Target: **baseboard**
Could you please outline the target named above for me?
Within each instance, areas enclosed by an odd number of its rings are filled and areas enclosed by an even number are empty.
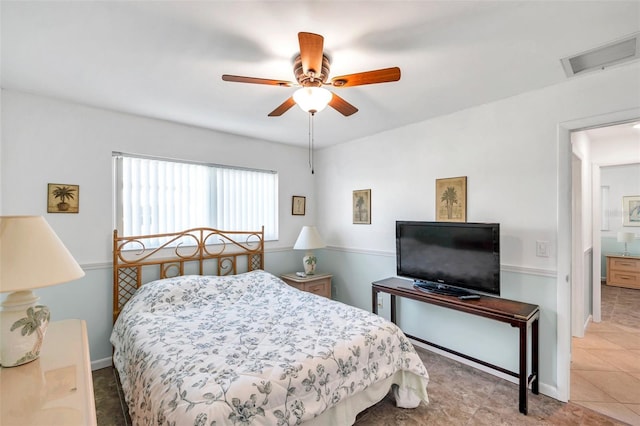
[[[112,366],[112,359],[113,358],[109,357],[108,358],[104,358],[99,360],[92,361],[91,364],[91,369],[92,371]]]
[[[583,337],[586,332],[588,328],[588,327],[591,322],[593,318],[591,314],[587,317],[587,318],[584,324],[583,325]]]
[[[420,342],[410,339],[413,345],[424,349],[456,361],[510,382],[515,384],[519,384],[518,379],[512,376],[503,373],[461,357]],[[558,392],[557,387],[544,384],[540,380],[538,384],[540,393],[555,399],[558,399]],[[429,370],[427,365],[427,371]]]

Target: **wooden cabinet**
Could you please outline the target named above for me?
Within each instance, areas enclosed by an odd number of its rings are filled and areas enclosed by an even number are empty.
[[[50,323],[46,332],[39,359],[26,364],[0,369],[0,384],[2,401],[0,405],[0,424],[4,426],[15,425],[43,425],[88,426],[97,424],[87,335],[85,322],[81,320],[65,320]]]
[[[636,289],[640,289],[640,256],[607,255],[607,270],[606,285]]]
[[[300,277],[293,273],[281,275],[281,279],[289,285],[303,291],[312,293],[329,298],[331,298],[331,283],[332,275],[328,274],[320,274],[308,275],[305,277]]]

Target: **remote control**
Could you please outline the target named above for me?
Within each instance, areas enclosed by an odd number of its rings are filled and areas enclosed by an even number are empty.
[[[478,295],[465,295],[457,297],[461,300],[473,300],[480,299],[480,296]]]
[[[296,275],[299,277],[306,277],[306,274],[303,272],[296,272]]]

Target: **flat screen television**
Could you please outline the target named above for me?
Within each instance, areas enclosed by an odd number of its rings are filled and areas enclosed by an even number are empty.
[[[468,293],[473,294],[477,292],[492,295],[500,295],[500,229],[497,223],[471,223],[396,221],[396,252],[398,276],[413,279],[417,284],[434,285],[438,288],[462,294]]]

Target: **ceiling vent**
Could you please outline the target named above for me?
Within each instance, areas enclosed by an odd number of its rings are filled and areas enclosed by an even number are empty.
[[[562,64],[566,74],[569,77],[588,72],[602,69],[617,64],[634,60],[640,58],[640,33],[636,33],[628,37],[588,51],[572,56],[561,59]]]

